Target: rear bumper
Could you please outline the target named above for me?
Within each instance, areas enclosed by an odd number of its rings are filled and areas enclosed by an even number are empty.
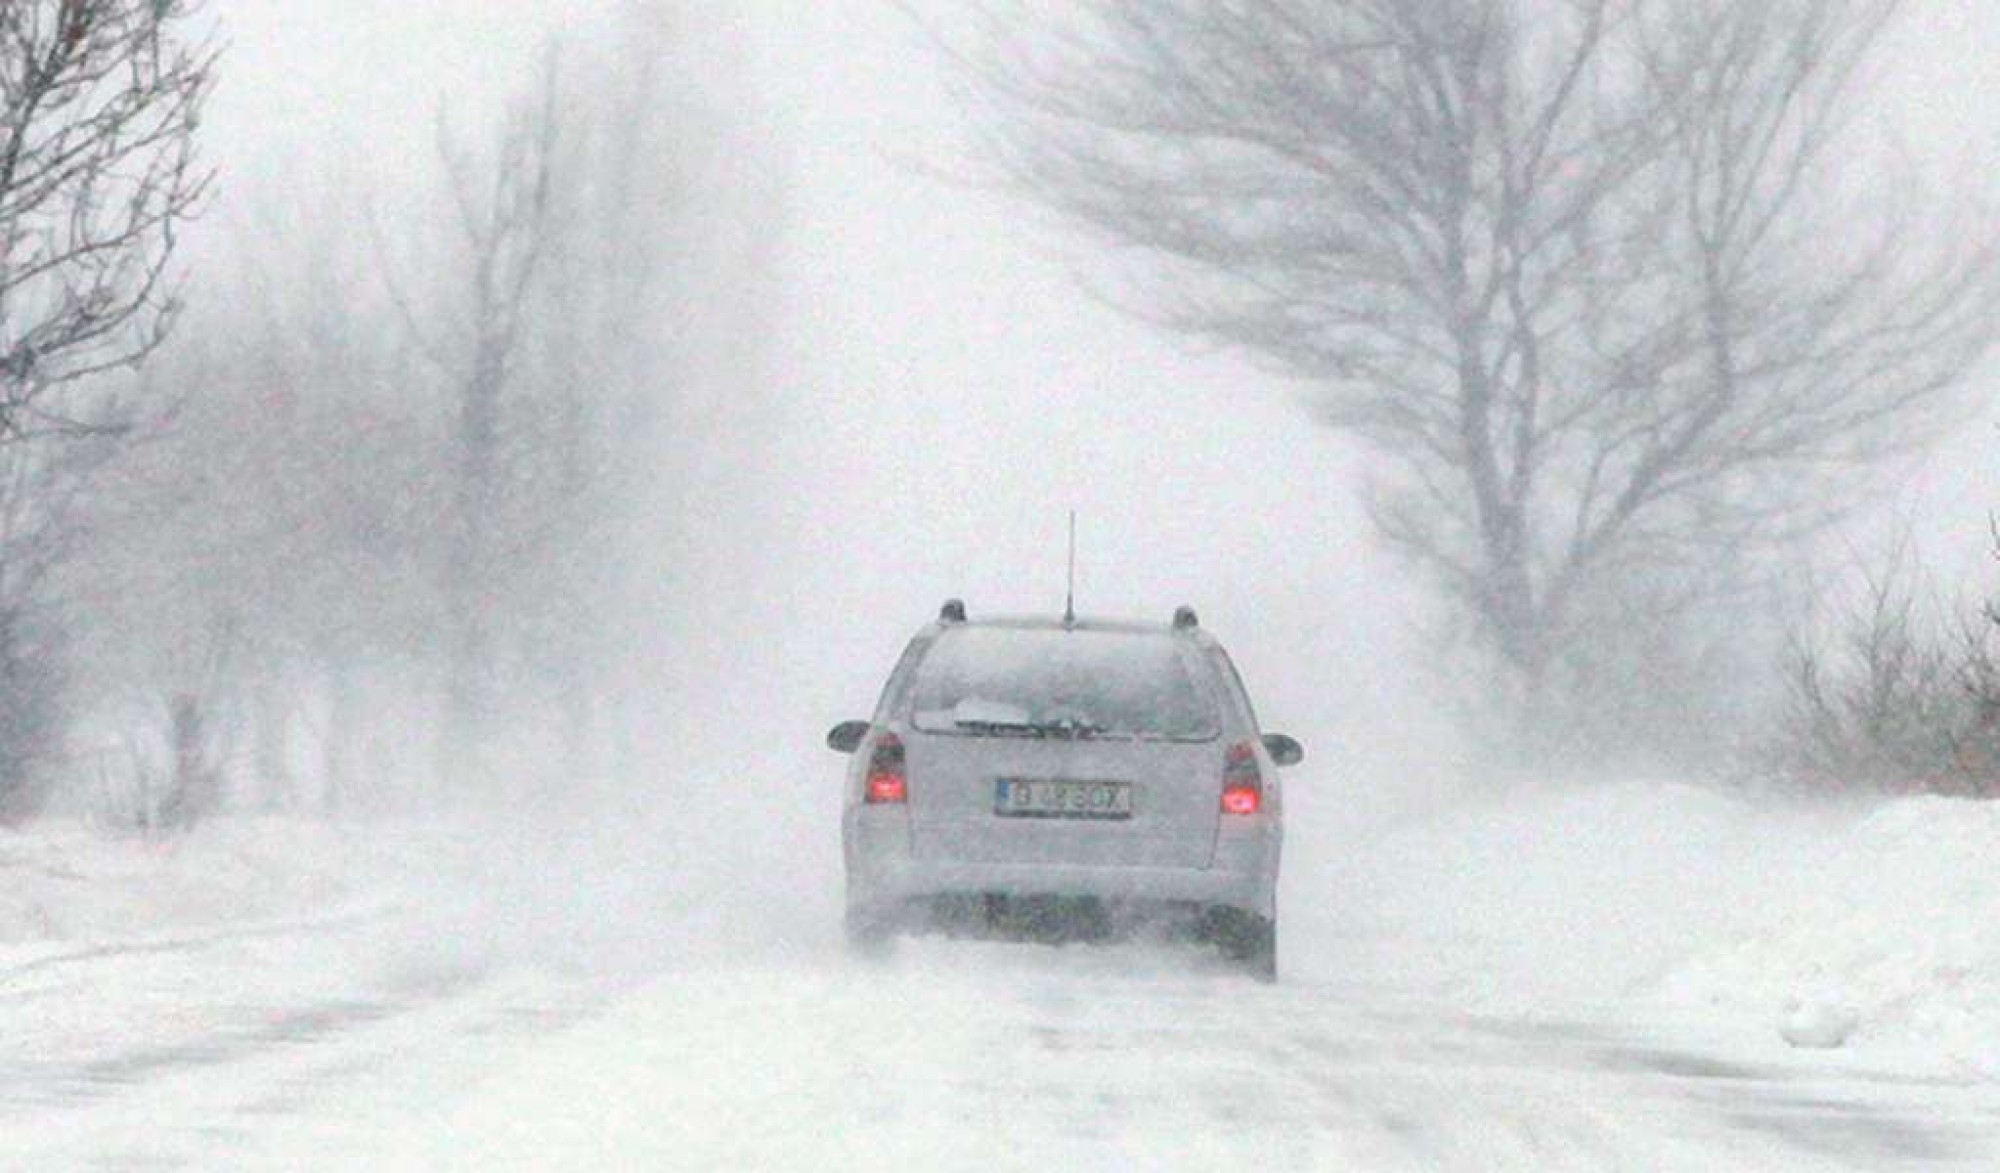
[[[1275,916],[1275,893],[1281,838],[1278,827],[1270,822],[1229,830],[1220,835],[1209,868],[978,863],[915,858],[911,853],[906,822],[871,818],[875,811],[849,818],[845,830],[848,904],[851,908],[881,910],[940,897],[983,895],[1092,897],[1113,903],[1193,905],[1230,908],[1267,918]]]

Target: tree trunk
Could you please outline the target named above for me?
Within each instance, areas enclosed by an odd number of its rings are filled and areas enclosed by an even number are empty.
[[[176,827],[189,827],[213,811],[218,799],[215,774],[207,761],[206,726],[201,699],[190,693],[180,693],[172,699],[170,707],[170,741],[173,760],[171,785],[161,823]]]
[[[257,685],[253,733],[253,763],[262,806],[269,811],[290,811],[296,809],[298,797],[288,762],[290,709],[281,687],[275,682],[266,680]]]
[[[493,652],[487,601],[491,563],[491,541],[504,360],[501,341],[482,336],[475,357],[472,377],[464,384],[457,446],[456,535],[447,579],[448,637],[444,732],[440,745],[439,777],[452,799],[482,790],[488,781],[481,747],[491,731]]]

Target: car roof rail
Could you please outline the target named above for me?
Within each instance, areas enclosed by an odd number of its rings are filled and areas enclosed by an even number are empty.
[[[1177,608],[1173,616],[1172,627],[1178,631],[1194,630],[1200,628],[1200,622],[1197,613],[1192,606],[1183,605]]]
[[[946,601],[939,610],[939,618],[940,622],[955,623],[964,623],[967,619],[966,605],[962,600],[954,598]]]

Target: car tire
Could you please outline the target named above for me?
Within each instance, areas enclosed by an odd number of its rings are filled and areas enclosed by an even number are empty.
[[[843,926],[847,948],[850,955],[863,960],[882,960],[891,952],[896,933],[894,923],[881,914],[864,909],[850,907],[846,913]]]
[[[1275,920],[1235,909],[1219,908],[1210,910],[1206,934],[1220,949],[1224,956],[1246,974],[1264,982],[1276,982],[1277,934]]]
[[[1275,983],[1277,979],[1277,927],[1274,919],[1256,917],[1246,935],[1249,939],[1237,958],[1247,974],[1264,983]]]

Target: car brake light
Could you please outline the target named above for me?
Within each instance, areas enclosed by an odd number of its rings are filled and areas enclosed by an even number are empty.
[[[1252,743],[1244,742],[1230,747],[1225,762],[1221,808],[1225,814],[1242,816],[1255,815],[1260,811],[1262,796],[1261,775]]]
[[[904,745],[894,733],[885,732],[876,740],[870,757],[865,786],[864,801],[869,805],[906,803],[908,794]]]

